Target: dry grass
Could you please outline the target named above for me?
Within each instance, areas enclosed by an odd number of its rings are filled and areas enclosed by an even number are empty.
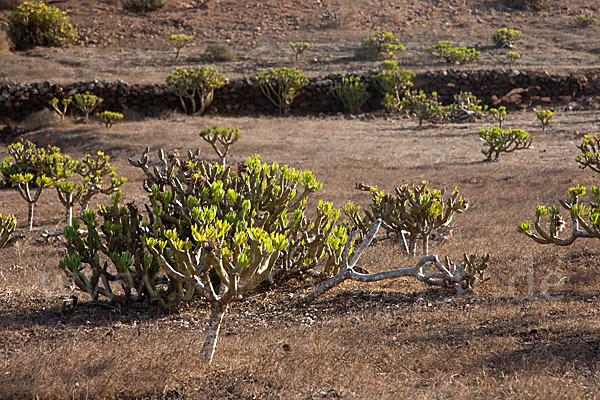
[[[600,330],[598,252],[593,242],[583,240],[568,248],[541,247],[517,234],[515,225],[533,215],[536,203],[550,204],[566,196],[566,189],[576,183],[591,184],[596,177],[578,169],[573,161],[579,136],[574,131],[591,132],[599,116],[597,112],[559,113],[548,132],[541,134],[533,112],[510,114],[507,123],[537,134],[534,149],[508,155],[496,163],[483,163],[476,131],[486,123],[418,128],[415,120],[367,121],[338,119],[274,118],[195,118],[177,115],[162,121],[123,122],[108,133],[98,124],[81,125],[70,122],[27,135],[40,144],[56,144],[75,157],[100,148],[110,154],[118,173],[129,176],[124,192],[127,199],[142,199],[139,172],[127,165],[126,159],[141,154],[141,141],[155,149],[181,144],[182,150],[202,145],[206,159],[216,160],[214,153],[203,145],[196,132],[213,124],[241,127],[243,136],[232,150],[231,162],[239,162],[252,153],[260,153],[265,161],[277,161],[313,171],[325,186],[317,197],[332,200],[339,207],[348,199],[366,206],[369,196],[353,190],[354,182],[366,182],[390,191],[394,185],[429,179],[433,187],[458,188],[471,202],[471,209],[456,218],[458,226],[451,241],[433,244],[432,253],[457,259],[463,252],[492,253],[491,279],[473,295],[459,296],[426,287],[408,278],[366,285],[348,281],[306,308],[294,303],[313,289],[311,281],[290,284],[281,290],[255,294],[235,304],[226,318],[212,369],[198,363],[206,319],[203,303],[169,316],[88,303],[84,295],[68,288],[66,279],[56,266],[62,250],[60,243],[39,241],[37,234],[43,229],[61,228],[63,215],[54,192],[45,191],[37,209],[36,227],[32,235],[19,227],[21,237],[2,251],[0,274],[0,398],[117,398],[151,397],[304,399],[323,398],[400,398],[409,392],[412,399],[533,398],[595,398],[600,396],[598,362]],[[415,261],[401,257],[394,243],[383,243],[366,251],[360,265],[372,272],[410,265]],[[13,191],[0,191],[0,208],[25,221],[25,206]],[[80,296],[80,305],[70,311],[71,295]]]

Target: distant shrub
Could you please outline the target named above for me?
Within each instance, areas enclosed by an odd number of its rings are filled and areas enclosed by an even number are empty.
[[[521,54],[517,52],[511,51],[506,54],[507,63],[508,62],[510,67],[512,68],[512,67],[517,61],[521,59]]]
[[[0,212],[0,249],[2,249],[10,238],[11,234],[13,233],[16,227],[16,218],[12,215],[7,215],[3,216]]]
[[[388,111],[399,111],[401,105],[402,99],[409,88],[413,86],[412,80],[415,76],[415,74],[404,69],[400,69],[395,61],[384,61],[380,64],[384,69],[384,71],[373,76],[373,80],[375,85],[384,97],[382,104]]]
[[[9,36],[17,48],[21,49],[30,46],[36,46],[59,47],[75,42],[78,38],[77,30],[69,23],[69,19],[64,12],[56,8],[48,6],[41,1],[35,1],[33,2],[25,2],[16,8],[18,9],[9,17],[8,24],[9,27],[8,32]]]
[[[84,115],[84,122],[86,125],[89,120],[89,114],[97,107],[103,102],[103,99],[86,91],[85,93],[78,93],[74,95],[74,106],[78,108]]]
[[[509,153],[517,150],[526,149],[530,147],[534,137],[529,135],[530,134],[520,129],[508,129],[504,131],[497,127],[494,127],[490,129],[483,129],[479,131],[479,136],[485,141],[489,149],[480,151],[486,156],[486,161],[497,161],[500,153]]]
[[[473,48],[459,47],[452,47],[453,43],[450,41],[441,41],[425,49],[429,53],[440,56],[446,60],[446,62],[453,64],[467,64],[475,62],[480,57],[480,52]]]
[[[574,20],[577,26],[581,28],[584,28],[598,24],[598,20],[595,16],[591,14],[582,13],[576,16],[575,16]]]
[[[506,114],[506,108],[505,106],[501,106],[497,108],[492,108],[488,109],[488,112],[492,119],[496,121],[498,124],[498,128],[502,129]]]
[[[405,51],[406,49],[394,35],[392,32],[386,31],[380,31],[378,30],[371,33],[371,35],[363,39],[363,46],[370,52],[371,58],[380,59],[396,59],[398,51]]]
[[[209,56],[213,61],[218,62],[230,62],[237,61],[238,57],[232,47],[226,44],[216,43],[212,43],[207,45],[206,51]]]
[[[582,144],[577,146],[581,152],[574,160],[581,165],[579,167],[583,169],[587,167],[596,172],[600,174],[600,134],[593,135],[585,135]]]
[[[368,90],[368,83],[364,82],[361,82],[361,78],[357,76],[343,76],[341,81],[336,83],[333,90],[333,94],[338,100],[342,102],[346,111],[352,114],[359,114],[362,107],[371,96]]]
[[[295,56],[295,62],[297,63],[299,59],[300,56],[306,51],[311,48],[311,47],[310,43],[306,42],[290,42],[289,44]]]
[[[148,12],[155,11],[162,8],[166,5],[166,0],[126,0],[124,7],[128,10],[135,12]]]
[[[474,95],[470,92],[462,92],[454,95],[454,102],[449,106],[447,108],[449,112],[449,119],[455,121],[462,121],[469,120],[472,122],[483,118],[486,114],[488,106],[484,105],[481,105],[481,101]]]
[[[221,159],[221,163],[224,167],[226,164],[226,158],[230,147],[238,141],[241,137],[239,129],[227,126],[223,128],[217,125],[207,129],[202,130],[199,134],[200,137],[211,145],[213,149]],[[218,144],[222,147],[220,148],[216,145]]]
[[[49,103],[60,117],[62,121],[66,115],[68,108],[68,107],[72,102],[72,96],[67,97],[69,98],[63,98],[60,102],[61,105],[59,107],[59,99],[55,97],[53,99],[49,101]]]
[[[176,34],[172,34],[169,39],[176,50],[175,62],[177,62],[178,58],[179,58],[180,52],[193,38],[194,37],[190,35]]]
[[[523,10],[527,9],[531,9],[537,11],[545,10],[550,9],[552,4],[552,0],[504,0],[504,4],[509,7]]]
[[[416,91],[408,90],[401,103],[401,109],[408,113],[418,117],[420,127],[424,121],[436,124],[446,122],[449,118],[449,112],[448,107],[443,106],[439,100],[436,91],[429,95],[422,91]]]
[[[225,76],[219,72],[216,68],[209,67],[195,68],[187,67],[189,68],[178,68],[172,73],[167,76],[166,82],[175,89],[175,93],[179,98],[185,113],[189,113],[184,99],[189,99],[191,106],[191,113],[195,114],[197,109],[196,96],[200,96],[200,114],[204,113],[206,109],[212,102],[215,90],[223,86],[226,80]]]
[[[537,118],[540,122],[542,125],[542,130],[545,131],[548,126],[552,123],[552,118],[555,114],[555,112],[551,110],[547,110],[541,109],[540,110],[534,109]]]
[[[498,47],[503,48],[512,48],[515,42],[519,39],[521,35],[521,31],[514,29],[502,28],[493,33],[491,37],[492,42]]]
[[[104,123],[107,128],[111,128],[116,122],[123,119],[123,114],[117,112],[105,111],[101,113],[96,113],[95,115],[100,121]]]
[[[281,114],[286,114],[298,93],[298,90],[308,84],[309,80],[299,70],[291,68],[284,67],[280,69],[273,69],[256,75],[255,81],[259,86],[262,92],[279,110]]]

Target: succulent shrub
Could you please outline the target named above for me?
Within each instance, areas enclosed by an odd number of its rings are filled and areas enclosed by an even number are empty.
[[[199,97],[200,102],[199,113],[203,114],[213,101],[214,91],[224,85],[226,78],[216,68],[208,67],[201,67],[193,68],[176,68],[175,72],[168,75],[166,80],[167,84],[173,87],[180,101],[186,115],[188,111],[185,101],[186,98],[191,104],[191,113],[195,114],[197,110],[197,106],[196,97]]]
[[[491,40],[496,46],[500,48],[513,48],[515,43],[521,36],[521,31],[515,29],[504,28],[496,30],[492,35]]]
[[[376,87],[383,95],[382,105],[389,111],[400,111],[402,107],[402,100],[407,91],[413,86],[412,80],[415,76],[415,74],[404,69],[399,68],[395,61],[384,61],[380,64],[384,69],[381,73],[377,74],[372,77]]]
[[[373,58],[384,59],[396,59],[398,51],[405,51],[406,49],[394,35],[391,31],[382,31],[376,30],[367,37],[363,39],[363,47],[367,48],[373,55]]]
[[[71,95],[67,98],[63,98],[60,102],[61,106],[62,104],[62,109],[59,105],[59,99],[55,97],[50,100],[49,103],[60,117],[62,121],[66,115],[68,108],[68,107],[72,102],[73,99]]]
[[[501,106],[497,108],[490,108],[489,107],[488,112],[491,118],[498,123],[498,126],[501,130],[507,113],[506,111],[506,107],[505,106]]]
[[[118,121],[123,119],[124,118],[123,114],[117,112],[107,111],[103,111],[103,112],[95,114],[96,118],[97,118],[103,123],[104,123],[106,128],[110,128]]]
[[[172,44],[176,51],[175,61],[176,63],[179,57],[180,53],[180,52],[186,45],[192,41],[193,37],[192,35],[174,34],[172,34],[169,38]]]
[[[592,186],[590,191],[592,196],[592,201],[588,204],[580,204],[580,198],[586,194],[586,187],[582,187],[578,185],[568,190],[569,200],[559,202],[561,207],[569,214],[571,221],[571,231],[568,237],[561,237],[560,234],[566,226],[566,221],[562,216],[559,208],[555,206],[547,207],[538,205],[536,209],[536,217],[533,227],[530,221],[526,221],[518,226],[518,231],[524,234],[540,244],[551,244],[563,246],[569,245],[579,238],[600,238],[600,186]],[[542,225],[546,225],[545,229]]]
[[[2,170],[5,175],[8,174],[8,178],[10,182],[17,190],[21,196],[28,204],[28,224],[29,230],[33,230],[34,205],[39,199],[44,188],[48,187],[52,184],[54,172],[60,165],[65,160],[58,147],[39,148],[31,142],[22,140],[8,146],[8,150],[9,156],[2,162]]]
[[[419,126],[422,126],[423,121],[426,121],[435,124],[446,122],[449,118],[448,108],[442,105],[438,98],[436,91],[429,95],[422,91],[416,91],[409,90],[401,101],[401,109],[408,113],[417,117],[419,122]]]
[[[120,191],[120,187],[128,181],[126,177],[116,178],[115,168],[109,164],[110,157],[101,151],[97,151],[95,155],[86,154],[77,164],[73,171],[82,178],[82,184],[84,189],[79,202],[83,210],[87,210],[90,200],[97,195],[102,194],[110,196]]]
[[[488,148],[481,151],[486,157],[486,161],[496,161],[501,153],[509,153],[518,150],[530,148],[534,137],[529,135],[530,134],[520,129],[511,129],[503,130],[497,127],[494,127],[490,129],[481,129],[478,133],[480,137],[488,146]]]
[[[545,131],[548,126],[552,123],[552,118],[555,114],[555,112],[551,110],[547,110],[541,109],[540,110],[534,109],[537,118],[540,122],[542,125],[542,131]]]
[[[166,0],[127,0],[123,6],[128,10],[136,12],[149,12],[158,10],[166,6]]]
[[[575,161],[580,164],[580,168],[585,169],[583,168],[589,167],[592,171],[600,173],[600,134],[596,134],[594,135],[585,135],[582,143],[577,146],[581,152],[576,158]]]
[[[38,46],[61,47],[74,42],[78,39],[78,34],[76,29],[69,23],[69,19],[65,12],[61,11],[57,8],[48,6],[42,1],[34,1],[30,2],[25,2],[18,6],[16,11],[9,17],[8,24],[8,32],[9,36],[17,48],[25,48],[29,46]]]
[[[450,41],[441,41],[425,49],[429,53],[440,56],[448,63],[455,64],[467,64],[475,62],[480,57],[480,52],[473,48],[459,47],[452,47],[453,43]]]
[[[517,52],[512,51],[508,51],[506,55],[507,62],[508,62],[510,67],[512,68],[515,63],[519,60],[521,59],[521,54]]]
[[[211,128],[205,129],[200,132],[199,136],[211,145],[214,150],[221,159],[221,163],[224,167],[226,164],[226,158],[230,147],[242,137],[239,129],[227,126],[223,128],[219,126],[214,126]],[[221,148],[217,147],[217,143],[220,144]]]
[[[279,110],[281,114],[286,114],[289,110],[294,99],[297,96],[299,89],[307,85],[309,81],[299,70],[291,68],[284,67],[280,69],[273,69],[256,75],[255,81],[259,86],[262,92]]]
[[[581,28],[584,28],[598,24],[598,20],[594,15],[586,13],[582,13],[575,16],[574,20],[577,26]]]
[[[3,248],[10,238],[16,227],[16,218],[12,215],[7,215],[3,216],[0,212],[0,249]]]
[[[306,42],[290,42],[289,44],[295,56],[295,62],[297,63],[299,59],[299,58],[303,53],[311,48],[311,47],[310,43]]]
[[[86,91],[85,93],[78,93],[73,96],[73,102],[74,106],[78,108],[84,115],[84,122],[86,125],[89,120],[89,114],[97,107],[103,102],[103,99]]]
[[[431,235],[439,229],[450,225],[455,214],[464,212],[469,206],[468,200],[462,198],[456,188],[448,198],[443,198],[444,190],[430,189],[428,181],[424,181],[419,185],[404,185],[395,188],[395,194],[388,194],[373,187],[361,184],[356,185],[358,190],[367,191],[371,194],[372,202],[367,210],[361,216],[360,207],[349,201],[343,210],[349,218],[352,225],[365,235],[377,219],[382,220],[382,225],[387,232],[386,238],[393,234],[402,243],[404,253],[415,257],[417,241],[421,240],[423,254],[427,255],[429,251],[429,243]]]
[[[332,92],[335,98],[339,100],[344,105],[344,109],[352,114],[359,114],[362,107],[371,96],[370,92],[368,90],[368,83],[362,82],[360,76],[349,76],[343,75],[341,81],[334,85]]]
[[[329,203],[318,202],[315,220],[310,221],[305,214],[308,197],[322,186],[309,171],[298,171],[290,167],[263,163],[259,156],[253,156],[234,170],[219,164],[212,165],[199,158],[199,150],[183,158],[176,151],[166,155],[160,149],[158,166],[151,168],[147,149],[139,160],[130,160],[131,164],[141,169],[145,176],[143,187],[147,194],[144,217],[132,203],[124,207],[120,205],[120,193],[113,195],[111,207],[100,207],[98,214],[91,211],[84,212],[79,219],[88,229],[87,239],[79,230],[79,220],[66,230],[68,254],[60,265],[80,289],[97,298],[101,296],[122,304],[135,302],[156,303],[166,309],[199,296],[206,301],[211,311],[209,327],[202,353],[203,359],[210,362],[213,356],[222,319],[230,303],[275,275],[284,278],[324,263],[324,270],[333,274],[342,263],[341,252],[347,238],[346,228],[335,224],[340,212]],[[97,216],[105,220],[99,223]]]
[[[447,108],[449,113],[449,118],[454,121],[460,121],[469,120],[473,122],[483,118],[486,114],[487,110],[487,106],[482,106],[480,100],[470,92],[462,92],[454,95],[454,102]]]

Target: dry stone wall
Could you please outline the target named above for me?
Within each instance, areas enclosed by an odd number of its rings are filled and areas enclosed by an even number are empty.
[[[451,102],[453,95],[462,91],[470,91],[488,105],[495,106],[521,107],[543,103],[567,102],[583,96],[600,96],[600,78],[598,74],[578,75],[552,75],[545,72],[533,71],[528,72],[496,70],[462,71],[447,70],[418,74],[413,80],[415,88],[430,93],[436,91],[444,102]],[[10,82],[0,82],[0,116],[19,120],[33,112],[49,107],[48,102],[54,97],[61,99],[79,92],[90,92],[104,99],[101,109],[122,112],[135,111],[147,116],[157,116],[179,107],[179,101],[171,88],[164,84],[144,85],[130,85],[121,81],[110,82],[100,81],[74,83],[63,85],[46,82],[26,84]],[[241,78],[229,82],[215,93],[214,100],[208,112],[228,115],[261,114],[274,114],[278,111],[263,95],[250,78]],[[312,78],[307,87],[303,88],[294,102],[292,112],[297,114],[332,113],[343,111],[342,105],[331,93],[334,83],[342,79],[340,75],[331,74],[327,76]],[[374,94],[365,106],[365,111],[375,111],[381,108],[381,96],[371,83],[369,90]],[[372,83],[372,73],[361,75],[364,81]]]

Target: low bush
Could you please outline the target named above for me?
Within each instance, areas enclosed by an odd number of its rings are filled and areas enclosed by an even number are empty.
[[[517,52],[512,51],[508,51],[510,52],[507,52],[506,57],[508,63],[511,68],[512,68],[515,63],[519,60],[521,59],[521,54]]]
[[[406,49],[394,35],[392,32],[386,31],[380,31],[378,30],[371,33],[372,34],[363,40],[363,47],[367,49],[370,54],[370,58],[377,59],[396,59],[398,51],[405,51]]]
[[[176,51],[175,61],[176,63],[178,59],[181,51],[186,45],[192,41],[193,37],[193,36],[189,35],[177,34],[172,34],[169,38],[172,44]]]
[[[262,92],[279,110],[281,114],[287,114],[295,97],[297,96],[299,89],[308,84],[309,80],[299,70],[291,68],[284,67],[280,69],[273,69],[256,75],[255,81],[259,86]]]
[[[3,216],[0,212],[0,249],[3,248],[10,238],[16,227],[16,218],[12,215],[7,215]]]
[[[187,99],[191,104],[191,113],[195,114],[197,110],[197,106],[196,97],[199,97],[200,102],[199,113],[203,114],[213,101],[214,91],[223,86],[226,80],[225,76],[219,72],[216,68],[208,67],[189,68],[178,68],[172,73],[167,76],[166,82],[175,89],[175,93],[178,97],[185,113],[189,113],[185,100]]]
[[[166,6],[166,0],[127,0],[124,5],[125,9],[135,12],[149,12],[158,10]]]
[[[576,25],[581,28],[585,28],[598,24],[598,20],[594,15],[585,13],[581,13],[574,17],[574,20]]]
[[[335,84],[333,90],[333,94],[335,98],[342,102],[346,111],[352,114],[359,114],[362,107],[371,96],[368,90],[368,83],[362,82],[360,77],[356,76],[349,76],[343,75],[341,81]]]
[[[498,123],[498,126],[501,130],[507,113],[506,111],[506,107],[505,106],[501,106],[497,108],[492,108],[488,109],[488,112],[491,118]]]
[[[310,43],[304,42],[290,42],[289,44],[295,56],[295,62],[297,63],[299,59],[299,58],[303,53],[311,48],[311,47]]]
[[[497,127],[494,127],[490,129],[480,129],[479,134],[480,138],[488,144],[488,149],[480,151],[487,157],[485,161],[497,161],[500,153],[509,153],[518,150],[530,148],[534,137],[520,129],[511,129],[503,130]]]
[[[43,1],[35,1],[31,2],[25,2],[17,7],[17,10],[9,17],[8,24],[9,25],[8,34],[12,41],[19,50],[31,46],[37,46],[60,47],[75,42],[78,38],[77,30],[69,23],[69,19],[65,13],[56,8],[48,6]]]
[[[462,198],[455,188],[450,197],[443,199],[444,190],[430,190],[428,181],[424,181],[419,185],[404,185],[395,188],[395,194],[387,194],[371,186],[358,184],[356,188],[371,193],[372,201],[369,207],[369,211],[361,215],[360,208],[350,201],[343,210],[350,219],[350,223],[365,236],[375,221],[379,219],[383,222],[382,226],[387,232],[386,238],[393,234],[399,241],[403,247],[404,254],[414,257],[416,253],[416,247],[417,241],[421,241],[423,254],[428,256],[430,237],[441,228],[449,226],[456,214],[464,212],[468,208],[469,202]]]
[[[223,128],[219,126],[212,126],[214,127],[203,130],[199,133],[200,137],[211,145],[213,149],[221,159],[221,164],[225,166],[226,164],[226,158],[230,147],[238,141],[241,137],[239,129],[227,126]],[[218,144],[222,147],[220,148],[216,145]]]
[[[407,91],[413,86],[412,80],[415,76],[415,74],[404,69],[399,68],[396,62],[392,61],[384,61],[380,64],[383,67],[384,71],[373,76],[373,80],[377,88],[383,95],[382,105],[389,111],[399,111],[402,106],[402,100]]]
[[[218,62],[232,62],[237,61],[238,57],[232,47],[226,44],[218,43],[212,43],[207,45],[206,51],[208,55],[213,61]]]
[[[536,117],[540,122],[542,125],[542,131],[545,131],[550,124],[552,123],[552,119],[555,114],[555,112],[551,110],[547,110],[541,109],[540,110],[534,109],[535,113],[536,113]]]
[[[467,64],[475,62],[479,57],[481,53],[474,48],[458,47],[452,47],[453,43],[450,41],[442,41],[425,49],[425,51],[435,55],[441,56],[447,63],[456,64]]]
[[[436,92],[429,95],[422,91],[415,91],[409,90],[404,97],[399,108],[409,114],[416,116],[419,122],[419,126],[422,126],[423,121],[426,121],[435,124],[446,122],[450,117],[448,108],[442,105]]]
[[[74,106],[80,110],[84,114],[84,118],[83,123],[87,124],[89,120],[89,114],[103,102],[103,99],[86,91],[85,93],[78,93],[73,96],[73,102]]]
[[[491,37],[492,42],[498,47],[503,48],[513,48],[515,42],[519,39],[521,35],[521,31],[514,29],[502,28],[494,32]]]
[[[486,115],[488,107],[481,105],[481,101],[474,95],[470,92],[462,92],[454,95],[454,101],[451,105],[447,107],[449,114],[449,119],[453,121],[463,121],[468,120],[472,122],[481,119]]]
[[[600,134],[596,134],[594,135],[585,135],[582,143],[577,146],[580,151],[575,160],[579,164],[581,169],[588,168],[600,174]]]
[[[123,119],[124,118],[123,114],[117,112],[105,111],[100,113],[96,113],[95,115],[100,121],[104,123],[106,128],[110,128],[118,121]]]
[[[51,100],[50,99],[49,103],[60,117],[62,121],[66,115],[69,106],[72,102],[73,99],[72,96],[68,96],[70,97],[64,98],[60,101],[59,100],[59,99],[55,97]]]

